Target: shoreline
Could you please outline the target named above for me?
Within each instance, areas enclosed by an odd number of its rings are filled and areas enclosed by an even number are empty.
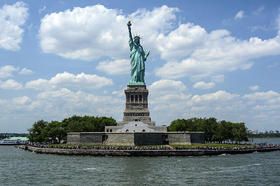
[[[84,156],[82,155],[97,156],[212,156],[224,154],[246,154],[256,152],[264,152],[279,151],[280,147],[268,147],[249,149],[241,149],[237,150],[223,149],[214,150],[198,149],[186,149],[180,150],[182,149],[152,150],[123,150],[101,149],[75,149],[53,148],[45,148],[25,145],[21,145],[16,147],[17,148],[40,154],[45,154],[68,155],[79,155]]]

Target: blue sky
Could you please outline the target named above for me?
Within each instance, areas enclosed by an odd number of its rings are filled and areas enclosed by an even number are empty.
[[[140,35],[143,48],[152,51],[146,63],[146,84],[150,92],[149,99],[151,116],[157,125],[169,125],[172,120],[179,118],[202,117],[214,117],[235,122],[245,122],[250,130],[279,130],[280,110],[280,74],[280,1],[183,1],[179,0],[161,1],[123,1],[29,0],[18,1],[10,0],[1,0],[0,8],[0,132],[26,132],[35,121],[42,119],[49,121],[58,120],[75,115],[111,116],[117,120],[121,121],[125,103],[123,91],[129,81],[129,58],[127,21],[132,20],[132,33]]]

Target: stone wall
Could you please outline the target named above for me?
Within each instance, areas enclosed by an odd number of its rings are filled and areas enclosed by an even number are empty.
[[[167,139],[167,134],[165,133],[135,133],[134,137],[134,141],[135,145],[139,146],[144,145],[166,145],[169,143],[165,140]]]
[[[67,144],[75,144],[98,145],[126,145],[131,146],[138,145],[136,146],[147,145],[185,145],[195,143],[204,143],[204,132],[136,132],[118,133],[114,132],[110,133],[96,132],[80,132],[82,133],[77,132],[73,133],[68,133],[67,138]]]
[[[197,144],[205,143],[205,136],[203,132],[194,132],[192,133],[191,134],[191,142],[192,144],[199,143]]]
[[[191,144],[191,134],[187,133],[168,133],[168,139],[169,145],[186,145]]]
[[[80,132],[70,132],[72,133],[67,133],[67,143],[70,144],[80,144]]]
[[[80,133],[80,143],[84,144],[93,145],[103,145],[104,140],[105,142],[106,137],[105,133]]]
[[[128,145],[133,146],[134,144],[134,133],[109,133],[108,135],[107,133],[107,138],[105,142],[105,145]]]

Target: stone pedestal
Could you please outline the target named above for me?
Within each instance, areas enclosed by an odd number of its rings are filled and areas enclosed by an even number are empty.
[[[148,89],[146,89],[146,85],[128,85],[124,92],[125,92],[126,100],[126,106],[124,111],[123,120],[122,122],[118,122],[117,126],[106,126],[105,128],[105,132],[108,133],[118,133],[141,132],[147,132],[145,133],[152,132],[152,133],[159,132],[167,132],[167,127],[165,126],[155,126],[155,122],[151,121],[150,113],[148,109]]]
[[[146,85],[128,85],[124,92],[125,92],[126,100],[126,107],[124,113],[123,122],[120,123],[120,125],[123,124],[133,121],[140,121],[149,125],[155,125],[151,121],[150,113],[148,109],[148,90],[146,89]]]

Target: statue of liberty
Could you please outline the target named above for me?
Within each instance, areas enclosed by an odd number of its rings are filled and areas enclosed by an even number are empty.
[[[132,22],[128,21],[127,26],[128,26],[129,36],[130,56],[131,71],[131,75],[129,85],[145,85],[144,77],[145,73],[145,62],[149,54],[149,51],[144,51],[142,46],[140,44],[140,37],[138,36],[134,36],[136,37],[132,38],[131,29],[131,23]]]

